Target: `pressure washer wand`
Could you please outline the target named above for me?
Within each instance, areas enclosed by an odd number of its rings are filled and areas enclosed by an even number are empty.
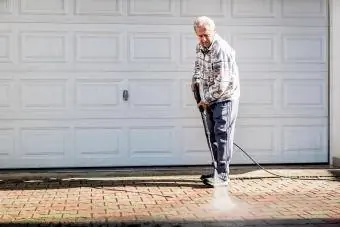
[[[210,134],[207,123],[207,117],[206,110],[201,106],[200,105],[199,109],[201,116],[204,128],[206,138],[209,150],[210,150],[213,166],[215,170],[216,172],[217,170],[217,164],[214,160],[213,152],[211,143],[210,138]],[[193,91],[195,99],[197,104],[201,101],[200,88],[198,83],[196,83],[195,82]]]

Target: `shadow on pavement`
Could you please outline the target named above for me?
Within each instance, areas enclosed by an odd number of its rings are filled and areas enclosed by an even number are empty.
[[[177,221],[164,222],[160,221],[152,221],[148,222],[140,221],[128,221],[122,222],[118,221],[98,222],[64,222],[62,221],[53,223],[49,222],[45,222],[37,223],[39,222],[11,223],[1,223],[0,221],[0,226],[9,227],[16,226],[21,227],[25,226],[29,227],[44,226],[58,227],[64,226],[75,227],[82,226],[105,227],[109,227],[113,226],[118,227],[197,227],[220,227],[224,226],[229,227],[236,227],[240,226],[245,227],[300,227],[304,226],[313,227],[338,227],[340,223],[340,218],[336,219],[281,219],[271,220],[267,219],[249,220],[232,220],[210,221],[202,221],[198,222],[190,221],[187,222]]]
[[[129,179],[102,179],[98,180],[94,179],[57,179],[53,180],[49,179],[29,180],[30,181],[16,180],[5,180],[0,182],[0,190],[30,190],[53,189],[64,189],[86,187],[111,189],[112,190],[116,190],[115,187],[119,187],[120,191],[126,187],[172,187],[201,188],[208,188],[198,179],[183,179],[177,178],[159,179],[155,178],[155,179],[150,178],[144,179],[137,179],[133,178]]]
[[[340,169],[330,169],[332,170],[327,170],[335,177],[340,178]]]
[[[151,176],[143,178],[130,177],[122,178],[109,177],[70,178],[59,179],[53,178],[43,178],[17,179],[0,180],[0,191],[13,190],[31,190],[54,189],[65,189],[85,187],[99,188],[103,188],[112,190],[117,188],[122,189],[125,187],[175,187],[203,189],[208,188],[200,181],[199,176],[183,177],[158,177]],[[336,181],[340,181],[340,178],[327,178],[313,179],[306,177],[308,178],[296,179],[297,180],[305,180]],[[257,178],[252,178],[248,179],[242,179],[247,180],[259,179]],[[286,177],[281,179],[287,179]]]
[[[113,168],[109,167],[102,167],[94,168],[96,167],[80,168],[51,168],[47,169],[41,168],[33,169],[0,169],[0,178],[9,178],[16,179],[26,177],[33,177],[38,176],[49,177],[53,176],[56,177],[60,176],[65,177],[72,176],[85,177],[89,174],[92,175],[108,177],[119,177],[142,176],[170,176],[193,175],[198,175],[210,172],[214,169],[211,165],[196,165],[194,166],[167,166],[137,167],[139,166],[131,167],[117,167]],[[262,167],[270,171],[273,170],[301,170],[305,169],[320,170],[337,170],[325,164],[289,164],[285,165],[265,164],[261,164]],[[249,173],[260,170],[262,169],[255,164],[237,165],[232,164],[230,167],[231,171],[231,175],[236,175]]]

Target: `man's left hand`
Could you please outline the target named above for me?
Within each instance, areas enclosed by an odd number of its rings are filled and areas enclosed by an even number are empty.
[[[203,109],[207,109],[209,105],[207,105],[209,104],[203,101],[200,101],[197,105],[199,109],[202,105]]]

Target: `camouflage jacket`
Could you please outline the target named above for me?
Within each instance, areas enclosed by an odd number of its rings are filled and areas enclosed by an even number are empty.
[[[194,65],[194,74],[192,78],[192,82],[198,82],[201,87],[201,99],[210,104],[226,100],[239,99],[240,95],[240,88],[238,67],[235,58],[235,52],[233,48],[217,34],[215,34],[214,40],[209,48],[204,48],[198,43],[196,47],[196,59]]]

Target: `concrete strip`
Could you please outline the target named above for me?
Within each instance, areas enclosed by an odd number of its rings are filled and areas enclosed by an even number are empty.
[[[16,170],[0,171],[0,180],[11,180],[16,181],[27,180],[51,179],[80,178],[98,178],[121,177],[131,177],[176,176],[194,176],[198,177],[203,173],[210,173],[213,169],[210,167],[162,167],[160,168],[126,168],[116,169],[112,168],[100,169],[101,168],[93,169],[69,169],[47,170],[42,169],[40,170]],[[233,166],[231,169],[231,179],[245,179],[268,178],[285,178],[294,177],[292,178],[300,177],[304,178],[327,177],[340,177],[340,169],[333,168],[328,166],[275,166],[265,167],[265,169],[261,169],[256,166],[249,166],[243,167]]]

